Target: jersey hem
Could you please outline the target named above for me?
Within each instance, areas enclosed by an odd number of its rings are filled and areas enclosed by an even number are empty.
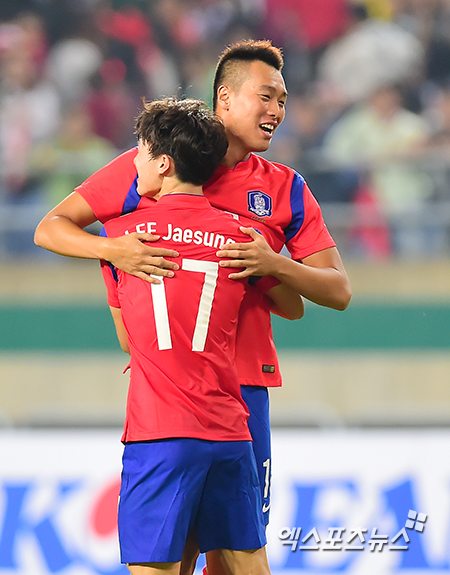
[[[336,247],[336,243],[334,241],[332,242],[327,241],[320,244],[316,244],[309,249],[310,250],[303,251],[299,254],[294,254],[296,255],[291,257],[296,260],[300,260],[304,258],[324,250],[330,248]]]
[[[252,438],[249,432],[244,434],[237,434],[231,437],[228,433],[226,437],[222,436],[216,436],[209,434],[180,432],[178,433],[172,431],[171,433],[151,433],[137,436],[133,434],[132,438],[128,436],[122,436],[121,441],[123,444],[149,441],[177,439],[197,439],[209,441],[225,442],[240,441],[252,441]]]
[[[274,381],[268,382],[263,382],[259,379],[245,378],[239,378],[239,382],[241,386],[264,387],[280,387],[282,386],[282,382],[281,378]]]

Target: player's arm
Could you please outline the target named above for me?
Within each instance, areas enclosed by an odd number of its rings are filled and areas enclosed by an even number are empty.
[[[117,336],[122,350],[129,354],[130,354],[128,339],[126,330],[122,318],[120,300],[118,292],[118,279],[117,270],[108,262],[102,259],[100,263],[103,280],[105,284],[108,303],[115,327]]]
[[[128,354],[130,354],[129,344],[126,330],[124,325],[120,308],[109,306],[112,316],[116,330],[117,336],[122,350]]]
[[[253,242],[229,244],[225,246],[216,254],[220,257],[231,259],[220,261],[220,267],[231,267],[246,268],[242,271],[230,274],[230,279],[239,279],[254,275],[262,276],[271,275],[277,278],[280,282],[293,289],[296,293],[317,304],[343,311],[348,306],[351,296],[350,283],[337,249],[333,247],[325,249],[309,256],[298,262],[275,252],[270,247],[262,235],[251,228],[240,228],[243,232],[251,236]]]
[[[305,311],[303,298],[294,290],[285,284],[281,283],[279,280],[272,276],[265,276],[258,279],[254,277],[254,283],[257,289],[269,298],[270,311],[275,314],[286,319],[293,320],[299,319],[303,317]]]
[[[173,262],[164,259],[164,257],[177,257],[178,253],[172,250],[151,247],[142,242],[147,241],[155,241],[160,237],[149,234],[134,233],[116,238],[110,238],[94,235],[82,229],[98,220],[87,202],[79,193],[73,192],[45,216],[36,228],[34,239],[36,245],[61,255],[80,258],[95,259],[104,259],[110,262],[116,267],[151,283],[161,283],[156,279],[152,278],[149,274],[171,277],[174,270],[178,269],[178,265]]]
[[[265,293],[271,299],[271,312],[286,319],[293,320],[300,319],[303,317],[305,309],[302,296],[285,284],[281,283],[278,285],[273,287]]]

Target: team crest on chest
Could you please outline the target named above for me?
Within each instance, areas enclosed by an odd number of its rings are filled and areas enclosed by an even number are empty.
[[[269,218],[272,214],[272,198],[267,194],[263,192],[257,190],[255,191],[248,191],[248,210],[260,217],[268,216]]]

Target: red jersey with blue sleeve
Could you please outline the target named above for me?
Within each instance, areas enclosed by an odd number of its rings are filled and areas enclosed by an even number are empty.
[[[114,159],[104,167],[96,172],[75,189],[88,203],[98,220],[103,223],[120,216],[135,211],[139,206],[139,209],[155,205],[155,199],[148,197],[140,196],[137,191],[137,172],[133,162],[137,152],[137,148],[132,148]]]
[[[271,162],[255,154],[251,154],[248,160],[240,162],[233,168],[219,167],[215,174],[204,186],[205,195],[213,206],[237,215],[243,224],[258,229],[264,236],[273,249],[279,253],[285,244],[293,259],[299,260],[319,251],[336,246],[324,223],[320,208],[302,176],[287,166]]]
[[[288,167],[271,162],[252,153],[248,160],[240,162],[233,168],[220,167],[204,187],[205,195],[213,206],[238,216],[244,226],[253,227],[260,231],[273,249],[279,252],[285,244],[294,259],[299,260],[322,250],[336,246],[324,223],[319,205],[301,175]],[[281,386],[281,376],[272,333],[269,300],[257,290],[249,290],[241,307],[236,346],[236,362],[241,385],[271,386]],[[76,189],[89,204],[99,220],[104,222],[112,217],[153,204],[153,199],[138,196],[136,189],[136,169],[133,163],[137,150],[133,149],[124,153],[92,176]]]
[[[242,399],[237,371],[234,362],[238,312],[247,282],[229,280],[227,271],[219,266],[216,251],[223,242],[249,241],[239,230],[239,223],[227,214],[213,208],[204,196],[180,194],[171,194],[163,197],[150,208],[137,211],[105,223],[103,235],[114,237],[143,229],[162,236],[157,243],[179,252],[181,257],[174,259],[180,267],[173,278],[165,278],[161,284],[151,284],[101,262],[110,306],[120,307],[129,342],[131,357],[131,371],[124,433],[122,438],[124,442],[183,437],[219,441],[251,440],[247,425],[248,411]]]
[[[302,176],[290,168],[267,160],[252,153],[248,160],[240,162],[233,168],[219,167],[215,174],[204,186],[204,194],[215,207],[236,215],[245,227],[253,227],[262,233],[272,248],[279,253],[285,244],[293,258],[299,260],[319,251],[336,246],[323,220],[320,208]],[[236,364],[242,385],[265,386],[269,387],[280,386],[282,382],[275,345],[273,341],[271,324],[270,305],[268,298],[259,292],[249,293],[245,297],[240,312],[236,348]]]

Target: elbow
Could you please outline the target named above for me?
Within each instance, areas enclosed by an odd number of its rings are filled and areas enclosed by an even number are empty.
[[[303,318],[305,311],[304,303],[302,298],[299,298],[299,304],[293,308],[289,309],[284,315],[285,318],[292,321],[294,320],[298,320],[302,318]]]
[[[352,293],[349,285],[346,288],[342,290],[342,292],[339,296],[334,307],[334,309],[339,310],[337,311],[342,311],[346,310],[350,302],[352,295]]]
[[[293,320],[298,320],[304,317],[304,308],[300,309],[302,310],[298,310],[290,314],[288,318],[286,319]]]
[[[34,235],[34,241],[35,245],[40,246],[38,247],[43,247],[42,244],[43,243],[42,236],[43,235],[40,228],[40,224],[39,224],[36,229]]]
[[[38,225],[35,230],[34,237],[34,242],[36,246],[46,249],[48,249],[48,243],[47,238],[48,238],[47,234],[45,230],[45,220],[42,220]]]

